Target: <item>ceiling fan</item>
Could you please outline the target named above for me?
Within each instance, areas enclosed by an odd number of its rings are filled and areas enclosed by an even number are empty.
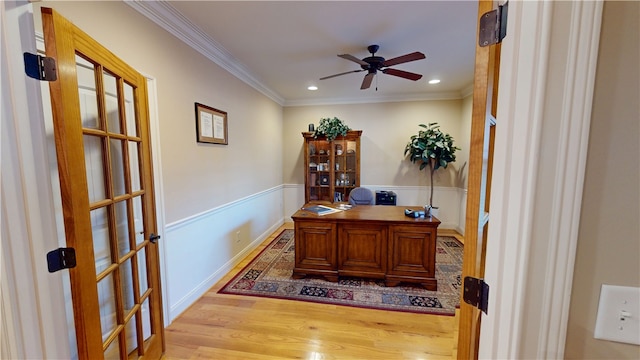
[[[358,63],[362,69],[354,70],[319,78],[323,80],[355,72],[368,71],[362,82],[361,89],[368,89],[377,71],[381,71],[385,74],[391,75],[415,81],[421,79],[423,75],[396,69],[388,67],[412,61],[424,59],[425,55],[420,52],[414,52],[387,60],[385,58],[375,55],[379,48],[379,45],[370,45],[367,49],[372,55],[361,60],[350,54],[338,54],[339,57]]]

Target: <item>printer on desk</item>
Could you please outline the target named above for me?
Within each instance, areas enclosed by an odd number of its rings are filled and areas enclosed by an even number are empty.
[[[376,205],[396,205],[396,201],[397,197],[394,191],[376,191],[375,193],[376,201]]]

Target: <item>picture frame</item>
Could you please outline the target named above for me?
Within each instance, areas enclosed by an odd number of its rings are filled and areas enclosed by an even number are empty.
[[[195,102],[197,143],[206,143],[228,145],[228,123],[227,112],[216,109],[200,103]]]

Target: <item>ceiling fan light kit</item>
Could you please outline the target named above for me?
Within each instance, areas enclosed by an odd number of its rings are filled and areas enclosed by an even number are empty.
[[[396,65],[418,60],[424,59],[425,55],[420,52],[415,52],[407,54],[387,60],[383,57],[374,55],[379,49],[379,45],[369,45],[368,50],[372,55],[361,60],[351,54],[338,54],[339,57],[358,63],[361,67],[361,69],[340,73],[320,78],[320,80],[323,80],[355,72],[367,71],[361,86],[362,90],[369,88],[374,77],[379,70],[385,74],[399,77],[415,81],[419,80],[423,75],[396,69],[389,67]]]

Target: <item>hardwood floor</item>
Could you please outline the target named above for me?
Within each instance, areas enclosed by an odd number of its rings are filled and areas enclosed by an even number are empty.
[[[218,294],[217,291],[252,259],[284,229],[293,228],[293,223],[285,223],[200,299],[176,319],[166,330],[166,348],[165,359],[232,359],[255,360],[290,359],[387,359],[451,359],[456,357],[458,316],[442,316],[395,312],[274,299]]]

